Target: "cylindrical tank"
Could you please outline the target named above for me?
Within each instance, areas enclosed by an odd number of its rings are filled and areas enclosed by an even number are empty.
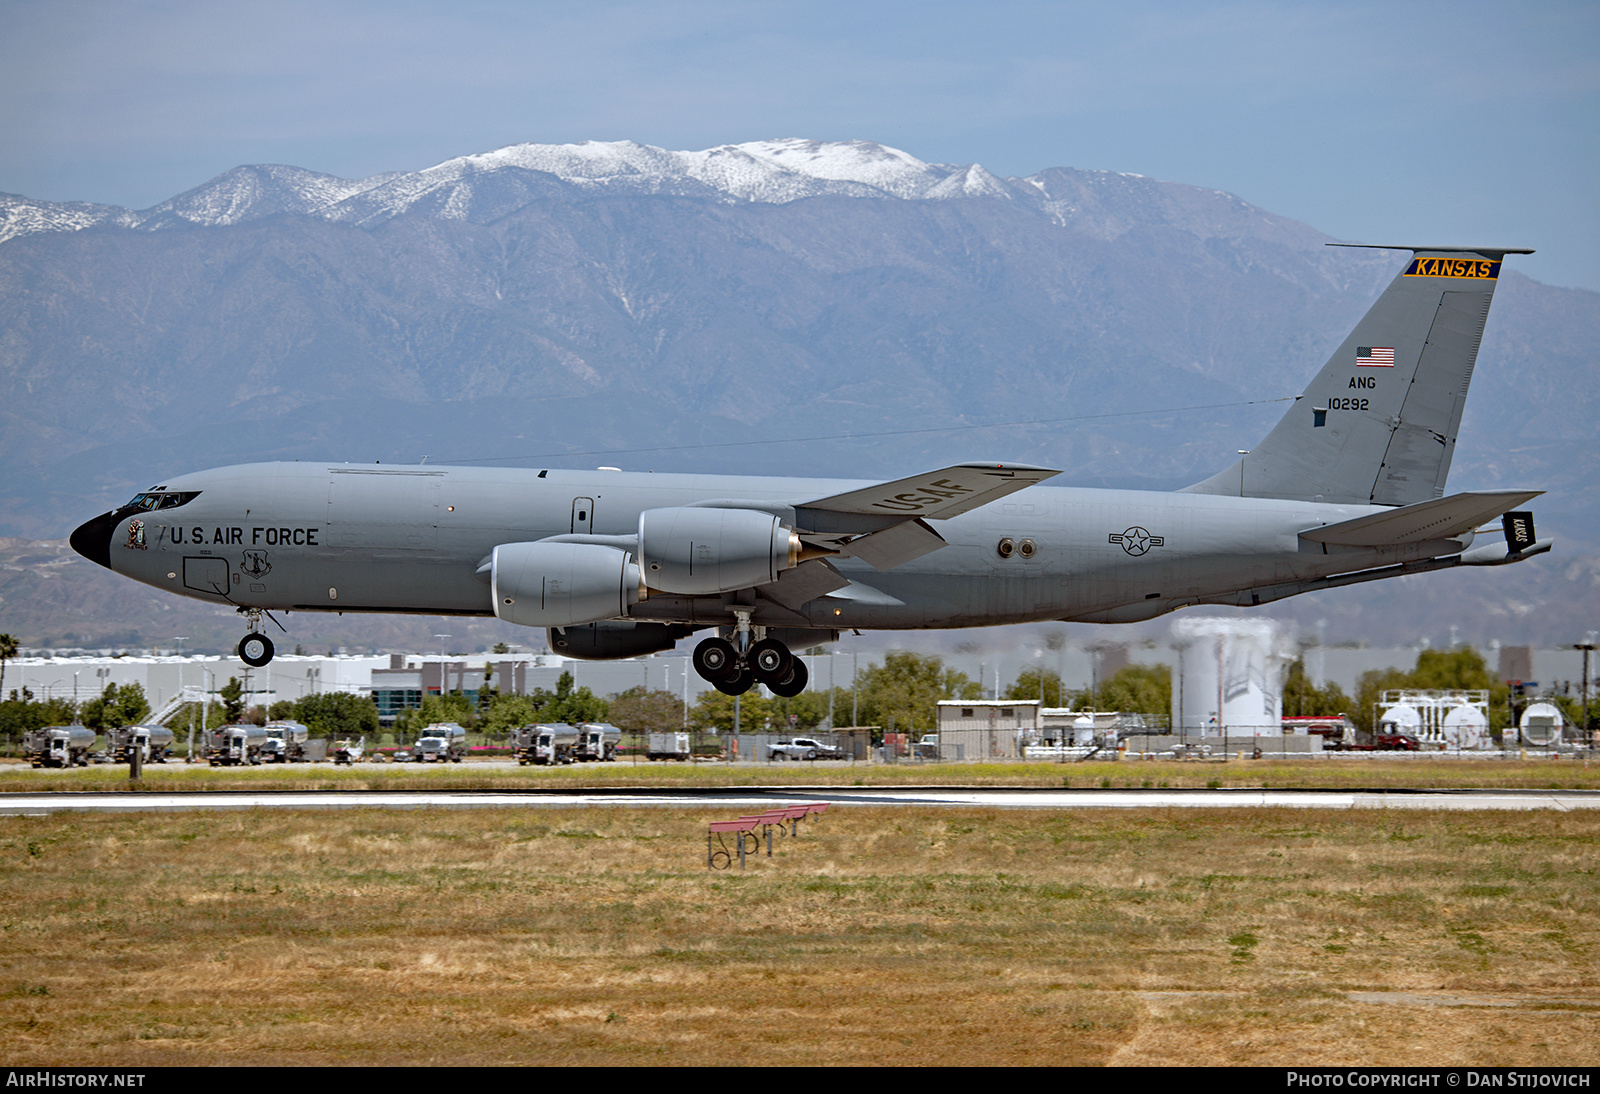
[[[1564,718],[1559,709],[1551,703],[1538,702],[1530,705],[1523,711],[1519,729],[1522,743],[1539,747],[1552,747],[1560,742],[1564,726]]]
[[[1485,713],[1478,707],[1463,703],[1452,708],[1445,716],[1443,722],[1444,740],[1447,748],[1467,750],[1488,747],[1491,742],[1489,734],[1489,721]]]
[[[1074,720],[1072,730],[1072,744],[1076,747],[1090,747],[1094,745],[1095,725],[1093,717],[1083,716]]]
[[[1401,734],[1420,738],[1420,734],[1423,721],[1421,713],[1415,708],[1407,704],[1400,704],[1383,710],[1379,717],[1379,734]]]
[[[1173,689],[1174,730],[1214,735],[1245,736],[1281,734],[1283,673],[1295,654],[1288,634],[1274,621],[1199,617],[1176,620],[1171,631],[1181,652],[1180,677]]]

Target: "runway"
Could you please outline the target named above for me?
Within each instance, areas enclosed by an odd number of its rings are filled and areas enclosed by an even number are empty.
[[[754,809],[800,802],[826,802],[833,806],[970,807],[1017,809],[1169,809],[1263,808],[1523,811],[1600,809],[1600,791],[1564,790],[1462,790],[1358,791],[1340,790],[1026,789],[939,787],[888,788],[786,787],[711,789],[463,791],[459,790],[374,791],[358,790],[155,793],[133,792],[0,793],[0,815],[42,815],[65,812],[125,813],[255,809],[401,809],[643,807]]]

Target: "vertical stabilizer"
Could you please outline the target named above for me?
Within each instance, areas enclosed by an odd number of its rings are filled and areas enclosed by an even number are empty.
[[[1338,503],[1406,505],[1443,496],[1467,392],[1503,255],[1533,253],[1522,248],[1403,248],[1414,255],[1267,437],[1228,469],[1185,489],[1189,492]]]

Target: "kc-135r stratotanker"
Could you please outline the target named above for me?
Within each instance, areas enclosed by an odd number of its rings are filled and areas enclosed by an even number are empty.
[[[789,647],[831,641],[841,629],[951,628],[1050,620],[1130,622],[1198,604],[1256,605],[1309,591],[1460,565],[1500,565],[1550,550],[1521,506],[1541,491],[1523,490],[1443,494],[1467,391],[1503,257],[1526,249],[1402,247],[1413,256],[1266,438],[1227,469],[1175,493],[1042,487],[1057,471],[1013,463],[969,462],[890,482],[584,471],[287,463],[243,465],[174,477],[78,528],[70,539],[77,552],[117,572],[177,594],[236,606],[250,625],[239,656],[259,667],[274,654],[259,621],[269,609],[477,615],[548,629],[551,648],[577,658],[622,658],[663,650],[696,630],[717,629],[694,650],[695,669],[724,692],[738,694],[759,682],[781,696],[804,690],[807,670]]]

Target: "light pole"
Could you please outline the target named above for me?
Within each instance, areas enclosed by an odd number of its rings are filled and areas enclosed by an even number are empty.
[[[188,636],[176,636],[175,640],[178,644],[179,673],[178,690],[180,697],[183,693],[184,675],[184,669],[182,645],[186,640]],[[191,716],[191,727],[192,725],[192,714]]]
[[[440,647],[441,655],[439,665],[439,694],[442,700],[446,692],[445,642],[453,636],[446,634],[435,634],[435,639],[440,641]]]

